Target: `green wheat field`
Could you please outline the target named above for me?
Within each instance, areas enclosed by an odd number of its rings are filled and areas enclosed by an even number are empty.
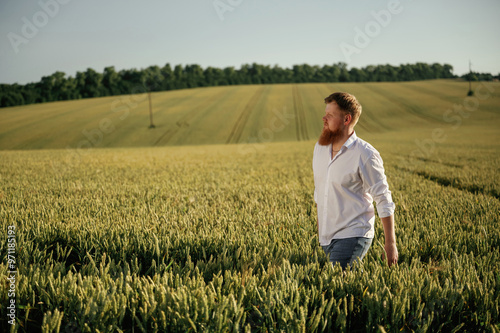
[[[145,94],[60,102],[0,109],[0,224],[2,233],[0,275],[0,321],[4,332],[378,332],[498,332],[500,328],[500,83],[474,83],[475,96],[467,98],[468,84],[450,79],[401,83],[287,84],[216,87],[151,93],[154,127],[150,129],[149,100]],[[377,217],[375,240],[361,266],[343,273],[338,266],[332,268],[318,244],[313,193],[312,150],[322,127],[323,98],[337,90],[355,94],[364,107],[356,134],[374,145],[381,153],[394,201],[399,264],[390,268],[382,261],[383,230]],[[16,311],[14,325],[9,324],[8,239],[9,226],[15,226]]]

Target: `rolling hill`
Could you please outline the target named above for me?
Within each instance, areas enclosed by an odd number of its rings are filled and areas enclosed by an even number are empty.
[[[438,126],[452,126],[464,123],[481,126],[499,124],[500,92],[498,83],[481,83],[479,95],[470,100],[466,99],[467,83],[453,80],[433,80],[396,83],[329,83],[250,85],[200,88],[151,93],[155,128],[149,129],[149,102],[146,94],[114,96],[73,101],[65,101],[6,108],[0,109],[0,149],[9,150],[79,148],[132,147],[214,144],[256,143],[315,140],[322,128],[321,118],[324,112],[323,98],[335,91],[345,91],[355,94],[363,106],[363,114],[356,128],[358,134],[367,136],[390,132],[427,131]]]

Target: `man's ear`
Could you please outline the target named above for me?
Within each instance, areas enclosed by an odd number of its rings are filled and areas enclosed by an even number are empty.
[[[351,123],[352,119],[352,118],[351,114],[346,114],[344,118],[344,124],[347,125]]]

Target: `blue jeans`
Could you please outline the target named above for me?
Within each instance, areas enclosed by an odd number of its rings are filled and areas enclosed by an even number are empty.
[[[322,246],[325,253],[330,262],[334,265],[338,262],[345,271],[348,265],[352,266],[355,260],[361,261],[366,254],[372,243],[372,238],[358,237],[353,238],[337,239],[333,239],[330,244],[326,246]]]

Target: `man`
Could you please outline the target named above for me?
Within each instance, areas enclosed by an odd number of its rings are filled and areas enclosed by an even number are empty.
[[[325,114],[323,118],[324,126],[320,137],[314,148],[313,167],[315,188],[314,197],[317,207],[319,242],[333,266],[338,262],[343,269],[364,257],[373,241],[375,214],[373,203],[375,199],[378,214],[383,224],[385,239],[385,255],[389,265],[397,263],[398,257],[394,228],[394,212],[395,208],[384,172],[383,162],[377,150],[367,142],[357,137],[354,128],[361,114],[362,108],[355,96],[346,93],[336,92],[325,98]]]

